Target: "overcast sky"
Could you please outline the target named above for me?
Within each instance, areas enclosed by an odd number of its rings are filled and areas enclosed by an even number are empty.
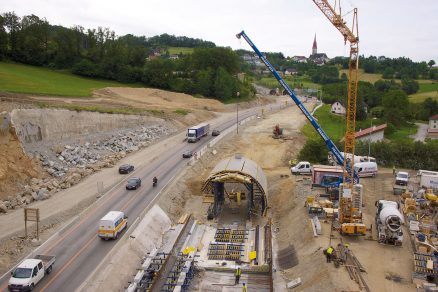
[[[149,37],[164,33],[203,39],[215,42],[218,46],[229,46],[235,49],[251,49],[244,40],[238,41],[234,35],[244,29],[261,51],[270,51],[281,52],[287,56],[300,55],[310,56],[314,36],[316,32],[319,52],[325,52],[329,57],[349,55],[349,47],[344,45],[342,36],[330,23],[311,0],[222,0],[218,1],[200,0],[77,0],[0,0],[1,12],[15,11],[19,16],[34,14],[40,17],[44,17],[52,24],[67,26],[80,25],[86,28],[108,27],[120,35],[130,33]],[[354,8],[358,7],[359,21],[360,53],[366,55],[397,57],[405,56],[417,61],[427,61],[434,59],[438,64],[438,0],[343,0],[342,11],[347,22],[351,23],[352,13],[346,14]]]

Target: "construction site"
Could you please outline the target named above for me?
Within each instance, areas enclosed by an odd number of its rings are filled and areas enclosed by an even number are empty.
[[[349,27],[337,7],[324,0],[313,0],[318,9],[341,34],[338,41],[349,44],[348,91],[342,153],[313,115],[323,105],[320,99],[296,94],[243,30],[235,36],[247,44],[276,79],[285,95],[269,97],[259,91],[256,102],[226,105],[216,101],[161,90],[109,88],[84,101],[72,98],[67,103],[106,103],[115,107],[128,106],[165,109],[162,115],[115,115],[52,109],[37,109],[29,106],[32,102],[49,101],[50,97],[29,97],[18,105],[15,96],[5,96],[1,105],[0,149],[6,154],[0,157],[1,200],[0,211],[0,291],[91,291],[162,292],[197,291],[201,292],[276,291],[401,291],[438,291],[438,172],[431,170],[383,168],[373,157],[356,155],[356,100],[358,92],[359,50],[358,11],[354,8]],[[330,165],[318,165],[297,159],[307,140],[301,130],[309,122],[328,148]],[[17,275],[26,260],[40,260],[28,276]],[[192,111],[182,118],[174,114],[175,109]],[[107,215],[116,210],[122,214],[111,221]],[[139,181],[134,190],[128,189],[131,180]],[[13,197],[7,194],[21,191],[19,196]],[[27,276],[30,284],[22,284]]]

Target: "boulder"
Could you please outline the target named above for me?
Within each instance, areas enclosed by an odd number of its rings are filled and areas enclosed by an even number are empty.
[[[7,213],[7,209],[8,209],[5,204],[5,203],[0,201],[0,213]]]
[[[52,185],[56,188],[60,187],[59,186],[59,183],[55,180],[52,180]]]
[[[18,204],[18,202],[16,198],[12,198],[14,199],[10,200],[10,206],[11,208],[15,208]]]
[[[36,178],[32,178],[31,181],[32,186],[34,184],[38,184],[39,180]]]
[[[27,185],[25,185],[23,189],[23,193],[24,195],[29,194],[31,194],[32,190],[31,186]]]
[[[47,189],[44,188],[40,189],[37,193],[37,200],[43,200],[47,198],[46,193],[47,193]]]
[[[10,201],[7,200],[3,201],[3,202],[7,209],[11,209],[11,205]]]
[[[29,204],[34,201],[34,200],[33,196],[29,195],[27,195],[26,194],[25,199],[26,204]]]
[[[36,192],[41,188],[37,185],[32,185],[31,188],[33,192]]]

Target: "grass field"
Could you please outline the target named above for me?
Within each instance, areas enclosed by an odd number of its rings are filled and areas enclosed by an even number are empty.
[[[426,92],[418,93],[411,95],[409,95],[409,101],[413,103],[418,103],[422,102],[429,97],[438,102],[438,92],[436,91],[434,92]]]
[[[187,54],[192,54],[194,49],[193,48],[181,47],[170,47],[168,48],[169,54],[176,54],[176,55],[180,54],[180,53],[184,55]]]
[[[409,126],[405,126],[397,130],[393,133],[389,135],[385,135],[385,139],[386,138],[392,141],[406,141],[407,139],[414,140],[408,136],[415,134],[417,130],[417,126],[415,125],[407,125]]]
[[[323,129],[330,138],[334,141],[339,141],[344,136],[345,132],[345,118],[342,116],[334,115],[330,113],[331,105],[324,105],[316,111],[314,116],[318,121],[318,123]],[[308,123],[303,127],[302,132],[309,138],[314,139],[319,137],[319,135],[310,123]]]
[[[301,85],[305,88],[315,88],[320,89],[321,85],[314,83],[310,81],[306,78],[301,78],[295,77],[297,78],[289,77],[285,77],[283,78],[289,86],[293,89],[297,86],[303,84]],[[256,84],[270,88],[280,88],[281,86],[277,80],[273,77],[263,77],[259,80],[255,81]]]
[[[345,118],[342,116],[335,115],[330,112],[331,106],[329,105],[324,105],[317,110],[314,116],[318,119],[319,124],[330,138],[334,142],[339,141],[344,137],[346,128],[345,123]],[[399,129],[392,134],[384,137],[392,141],[400,141],[412,138],[408,136],[416,133],[417,125],[409,125]],[[303,127],[302,132],[309,138],[314,139],[320,136],[309,122]],[[361,129],[365,129],[371,127],[371,121],[372,120],[368,119],[363,121],[357,121],[356,126],[357,130]],[[378,119],[373,121],[373,125],[379,125],[384,123],[384,121]]]
[[[429,92],[437,92],[438,90],[438,83],[420,83],[419,88],[419,89],[418,93]]]
[[[381,79],[383,79],[382,76],[382,74],[377,74],[365,73],[363,69],[360,69],[359,72],[359,80],[362,81],[369,82],[374,84],[377,81]],[[349,75],[348,69],[343,69],[341,70],[340,71],[340,77],[344,72],[347,76],[348,79],[348,73]]]
[[[132,83],[129,85],[107,80],[99,80],[81,77],[67,72],[51,70],[45,68],[12,63],[0,62],[0,91],[44,95],[71,96],[84,97],[88,97],[92,95],[92,91],[98,89],[106,87],[133,87]]]

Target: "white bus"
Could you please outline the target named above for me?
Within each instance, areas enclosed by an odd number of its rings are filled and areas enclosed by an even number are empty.
[[[109,211],[100,221],[98,231],[98,236],[103,239],[107,240],[110,238],[117,239],[119,234],[121,233],[123,229],[127,227],[127,218],[122,211]]]

